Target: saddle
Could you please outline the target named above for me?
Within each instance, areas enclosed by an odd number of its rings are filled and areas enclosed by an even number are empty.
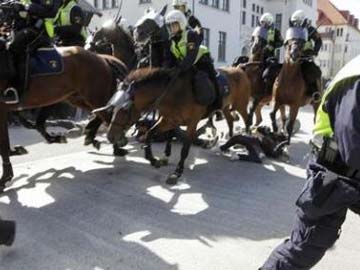
[[[30,54],[30,61],[29,65],[30,69],[30,76],[33,77],[41,76],[58,75],[63,73],[64,69],[64,65],[63,60],[61,56],[55,47],[51,47],[47,48],[40,48]]]
[[[209,106],[218,102],[217,98],[222,100],[226,96],[229,94],[229,84],[226,77],[219,70],[216,76],[217,86],[219,93],[218,95],[215,86],[211,80],[206,72],[202,71],[197,71],[194,77],[194,93],[195,99],[197,103],[203,106]]]

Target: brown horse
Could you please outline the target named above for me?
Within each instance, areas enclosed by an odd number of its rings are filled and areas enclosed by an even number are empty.
[[[270,102],[272,98],[272,80],[266,83],[263,77],[264,72],[266,67],[266,61],[270,61],[270,59],[264,59],[265,52],[265,48],[267,43],[267,30],[263,34],[262,28],[258,26],[255,30],[253,34],[250,52],[249,62],[244,64],[240,64],[239,67],[243,69],[246,73],[251,83],[251,91],[252,103],[250,107],[249,114],[249,121],[248,125],[251,126],[253,121],[253,116],[255,112],[256,117],[256,121],[255,125],[258,126],[262,122],[262,118],[261,111],[262,107]],[[273,61],[276,61],[274,57]]]
[[[174,173],[170,174],[167,181],[168,184],[175,184],[184,171],[184,162],[188,155],[190,147],[196,135],[196,129],[200,120],[209,116],[212,111],[211,106],[203,106],[198,104],[195,100],[193,92],[193,71],[179,74],[177,70],[171,69],[140,69],[131,73],[125,81],[132,82],[130,94],[133,98],[133,102],[130,108],[125,109],[115,104],[124,104],[115,102],[111,104],[114,106],[113,117],[108,132],[108,140],[113,143],[125,141],[124,137],[127,130],[138,120],[142,113],[155,109],[159,110],[161,117],[155,126],[149,132],[146,139],[145,154],[145,158],[150,161],[151,165],[158,168],[163,164],[162,160],[155,158],[152,153],[151,144],[154,128],[156,127],[158,131],[170,131],[180,126],[187,126],[186,136],[183,139],[183,145],[181,153],[181,158]],[[230,95],[224,99],[225,116],[232,120],[231,111],[238,110],[243,117],[245,122],[247,121],[247,107],[250,96],[250,83],[243,71],[237,68],[223,68],[221,71],[227,78],[230,88]],[[170,133],[165,152],[166,157],[170,157],[172,137]],[[99,111],[108,110],[109,106]],[[118,99],[122,99],[121,94]]]
[[[0,152],[3,163],[3,174],[0,181],[0,187],[4,188],[6,182],[10,181],[13,176],[13,172],[9,157],[9,137],[7,123],[7,115],[9,111],[20,110],[46,106],[65,100],[74,95],[81,97],[81,101],[77,105],[85,109],[90,110],[105,105],[116,89],[116,80],[124,78],[127,72],[126,67],[114,57],[94,54],[79,47],[67,47],[58,49],[63,59],[64,69],[63,74],[35,77],[30,79],[28,88],[23,95],[18,105],[7,105],[0,102]],[[0,80],[0,93],[2,94],[9,85],[9,81],[5,80]],[[104,122],[109,122],[109,117],[104,113],[98,115]]]
[[[273,89],[273,96],[274,106],[270,115],[274,132],[278,132],[278,127],[276,121],[276,112],[287,104],[290,108],[290,113],[288,123],[286,124],[286,118],[287,117],[282,117],[283,128],[286,125],[286,129],[288,134],[288,144],[290,144],[294,124],[298,114],[299,108],[308,104],[312,104],[315,116],[321,99],[314,100],[308,93],[306,83],[303,77],[301,66],[302,56],[302,52],[304,44],[304,39],[298,38],[292,38],[287,41],[285,47],[285,59],[281,70],[275,82]],[[321,89],[321,82],[319,82],[318,89]]]

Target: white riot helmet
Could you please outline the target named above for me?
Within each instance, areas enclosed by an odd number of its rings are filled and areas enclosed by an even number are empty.
[[[169,25],[173,23],[179,23],[180,29],[183,31],[185,31],[187,26],[187,19],[184,14],[180,11],[176,10],[171,10],[166,16],[165,21],[167,25]]]
[[[260,22],[260,25],[264,27],[271,27],[269,26],[273,25],[274,21],[273,15],[269,13],[266,13],[262,15],[259,22]]]
[[[178,6],[185,6],[186,8],[187,4],[187,1],[185,0],[173,0],[172,3],[172,5],[173,7]]]
[[[296,10],[292,15],[290,19],[292,26],[301,27],[302,27],[306,19],[305,12],[302,10]]]

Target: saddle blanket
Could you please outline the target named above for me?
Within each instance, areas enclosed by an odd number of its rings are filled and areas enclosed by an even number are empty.
[[[48,48],[40,48],[30,55],[30,76],[32,77],[41,76],[58,75],[64,72],[64,67],[63,60],[59,52],[53,47]]]
[[[222,98],[228,96],[230,92],[229,85],[229,81],[228,83],[227,77],[218,70],[217,75],[217,80],[219,88],[220,94],[220,95]]]

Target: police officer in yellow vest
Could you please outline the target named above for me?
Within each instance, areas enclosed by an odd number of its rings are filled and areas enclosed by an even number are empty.
[[[305,59],[302,64],[302,70],[304,78],[307,83],[308,89],[308,94],[313,94],[322,90],[317,88],[316,79],[321,79],[321,70],[315,63],[313,57],[317,56],[322,46],[322,40],[320,35],[317,31],[317,29],[310,25],[309,21],[306,18],[304,11],[300,10],[296,10],[292,15],[290,19],[290,27],[303,27],[307,29],[308,33],[308,39],[304,46],[303,51],[303,55]]]
[[[214,85],[217,97],[217,101],[214,105],[215,109],[221,109],[221,100],[219,97],[219,88],[216,77],[216,73],[210,53],[207,47],[201,44],[201,39],[198,34],[193,29],[187,28],[187,20],[184,14],[180,11],[176,10],[172,10],[166,15],[165,21],[170,33],[170,53],[167,58],[168,62],[167,65],[171,67],[178,67],[183,72],[190,70],[193,66],[197,70],[205,72],[207,74]]]
[[[360,74],[360,55],[345,66],[334,79],[324,95],[317,115],[314,133],[312,159],[308,167],[308,179],[296,203],[298,208],[296,214],[296,222],[290,238],[274,250],[264,265],[260,270],[292,270],[296,269],[307,270],[312,268],[324,255],[327,250],[332,247],[340,235],[342,225],[345,220],[347,211],[352,210],[360,215]],[[354,261],[354,265],[360,263]]]
[[[0,98],[7,103],[16,103],[18,100],[18,93],[17,89],[20,89],[24,87],[25,66],[26,52],[29,53],[42,46],[49,46],[52,42],[51,40],[54,36],[54,28],[52,22],[52,20],[56,15],[61,3],[60,0],[23,0],[20,2],[16,2],[12,3],[13,10],[18,13],[19,17],[15,24],[15,36],[13,41],[10,45],[9,49],[15,57],[15,63],[17,67],[17,75],[14,79],[14,83],[12,87],[7,90],[9,91],[4,91],[4,96]]]
[[[81,7],[78,5],[76,0],[63,0],[63,3],[59,10],[59,11],[55,20],[55,32],[59,39],[59,45],[64,46],[79,46],[84,47],[87,36],[85,25],[85,15]]]
[[[267,36],[266,45],[264,49],[264,63],[265,67],[262,78],[264,79],[266,86],[266,91],[271,93],[273,84],[279,72],[280,72],[281,66],[278,62],[278,60],[275,56],[275,50],[283,46],[283,39],[280,31],[276,28],[275,28],[273,15],[269,13],[264,13],[261,17],[259,21],[260,27],[264,27],[267,31],[268,35]]]

